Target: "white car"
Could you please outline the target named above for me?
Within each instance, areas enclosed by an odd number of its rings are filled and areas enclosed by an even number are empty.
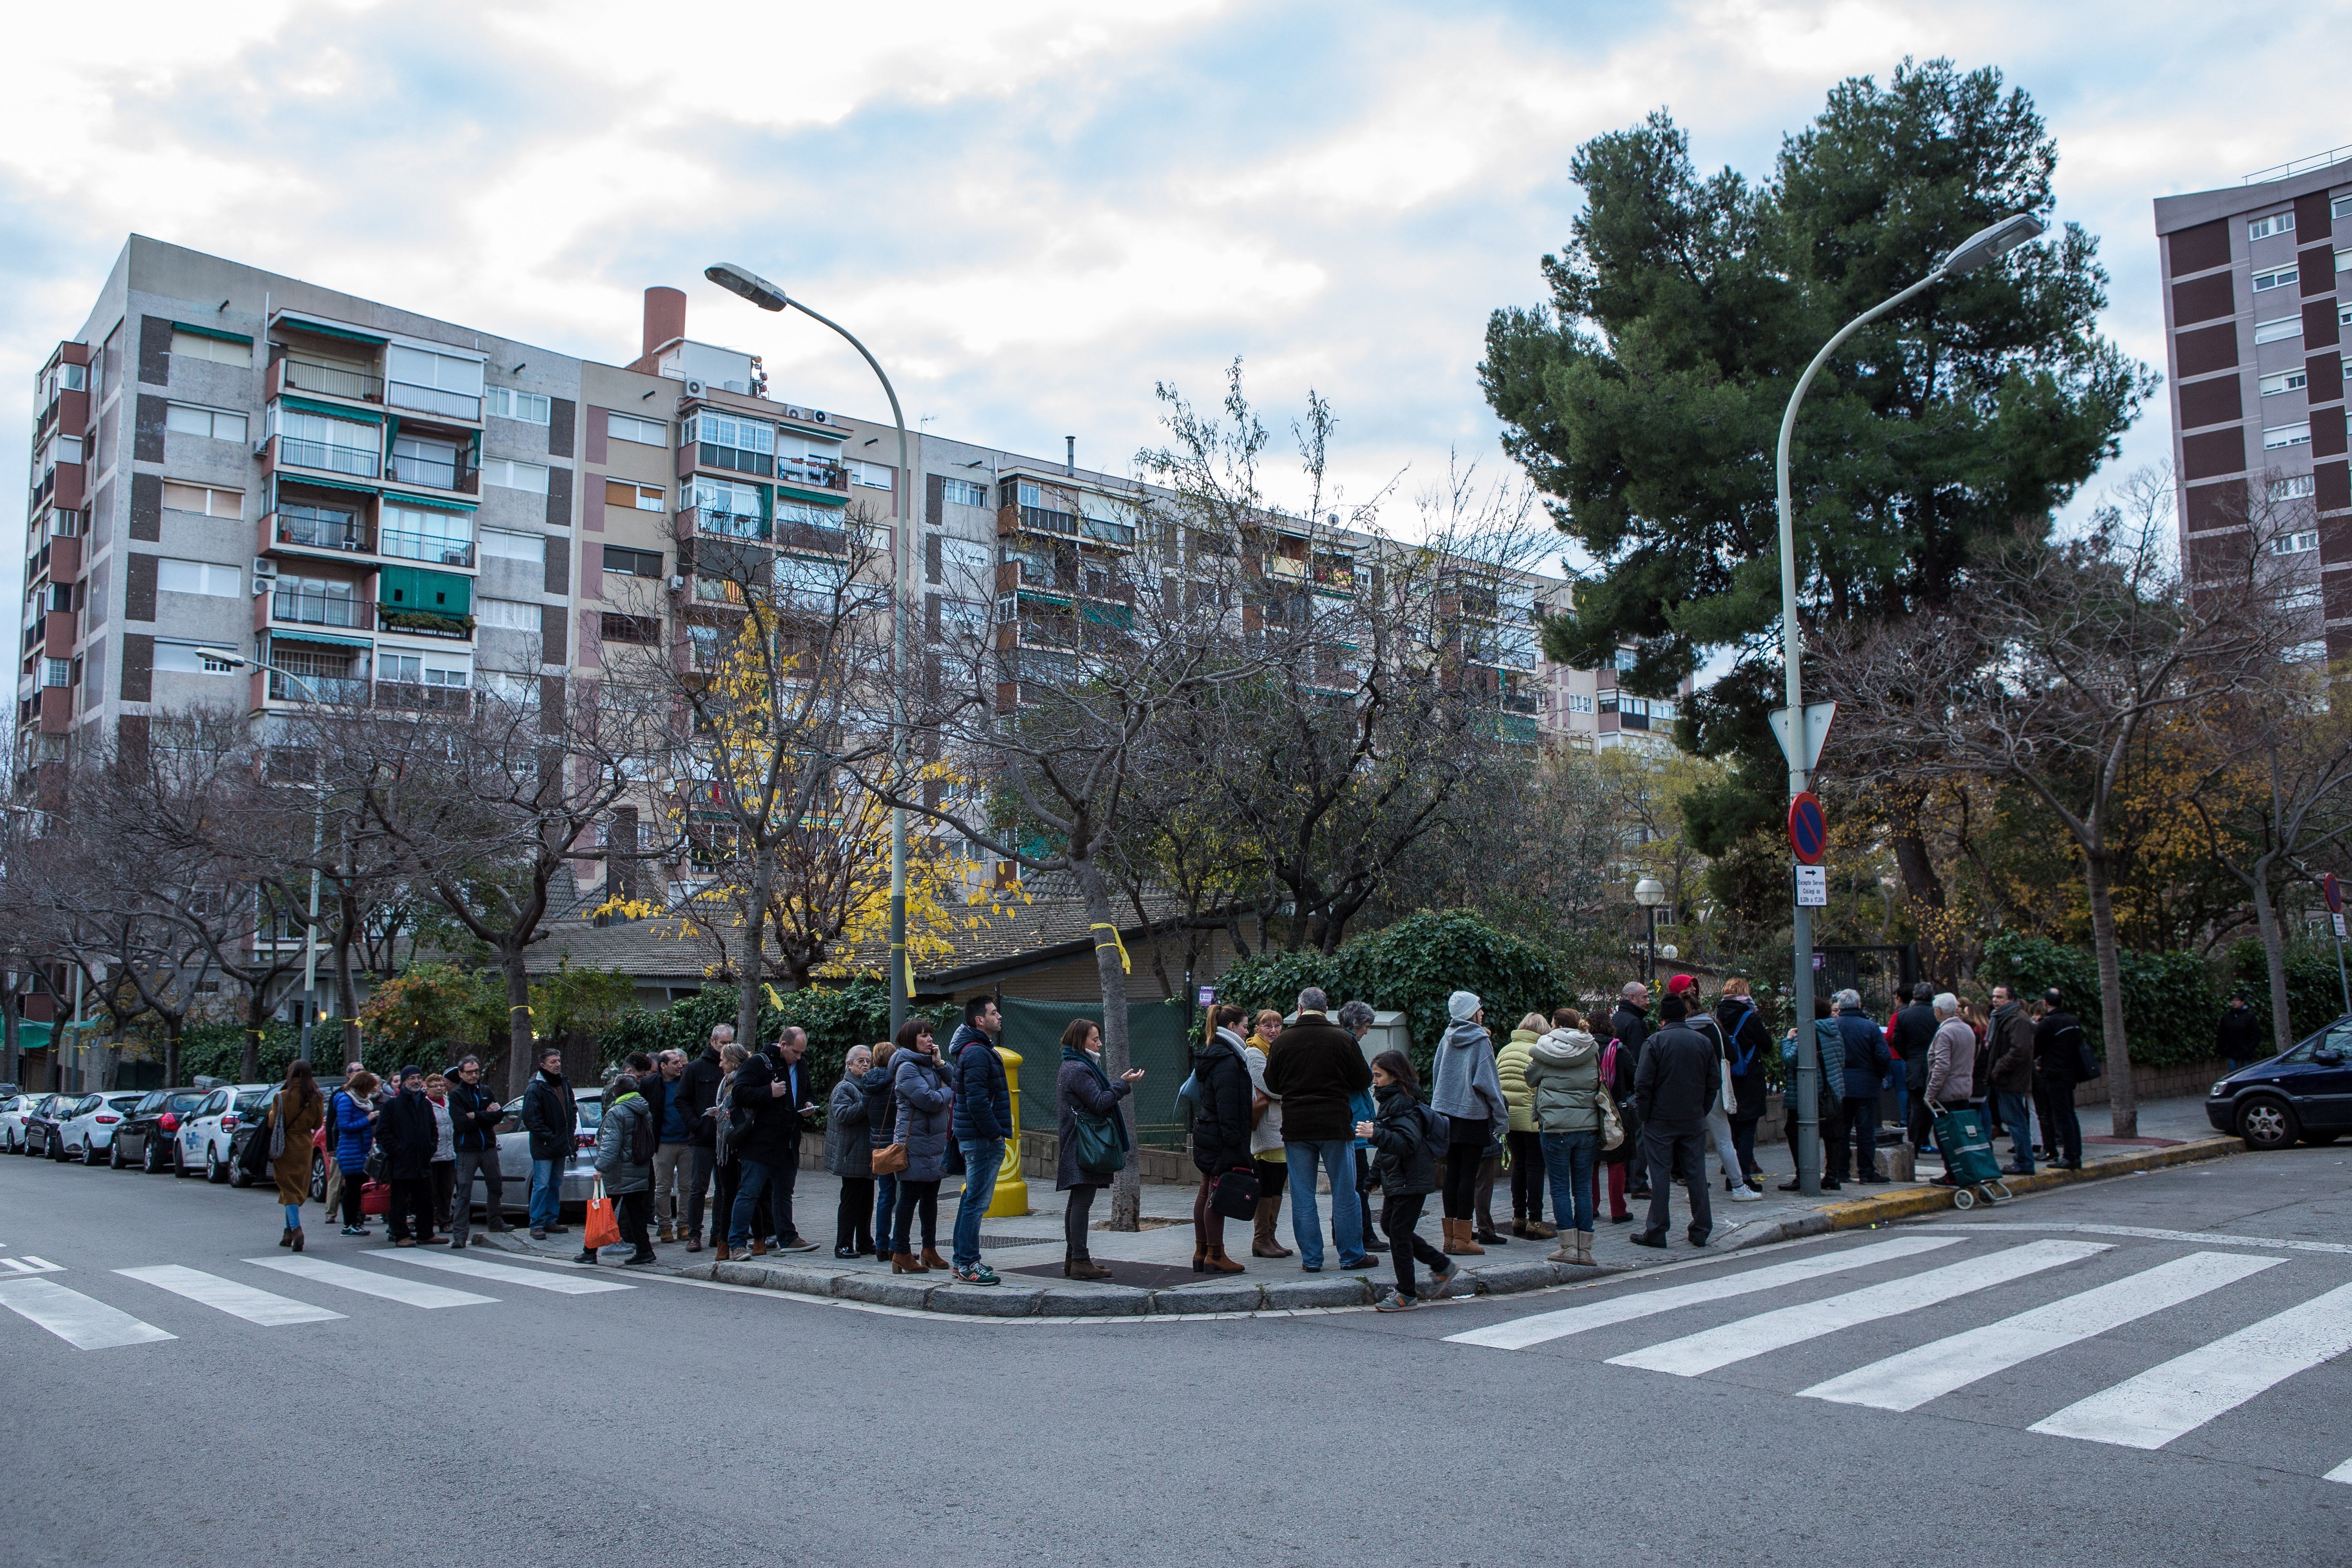
[[[201,1168],[208,1183],[222,1184],[229,1179],[235,1131],[244,1119],[262,1114],[278,1086],[272,1083],[215,1086],[196,1108],[181,1118],[173,1155],[173,1174],[183,1178]]]
[[[44,1096],[34,1094],[16,1094],[0,1101],[0,1152],[13,1154],[21,1152],[25,1144],[25,1118],[38,1103]]]
[[[67,1158],[80,1157],[87,1165],[95,1166],[108,1162],[114,1133],[146,1095],[142,1090],[104,1093],[88,1099],[76,1108],[78,1113],[61,1122],[57,1134]]]

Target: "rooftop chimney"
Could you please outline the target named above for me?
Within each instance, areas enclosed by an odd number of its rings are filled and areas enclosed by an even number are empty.
[[[687,298],[681,290],[667,287],[651,287],[645,289],[642,355],[650,358],[661,347],[685,336]]]
[[[1066,436],[1066,477],[1075,478],[1075,436]]]

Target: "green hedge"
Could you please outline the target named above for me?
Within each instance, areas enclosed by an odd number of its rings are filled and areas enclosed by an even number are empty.
[[[2290,1037],[2300,1041],[2344,1015],[2344,998],[2334,943],[2289,943],[2285,955]],[[2270,1037],[2272,1009],[2267,966],[2260,941],[2249,937],[2233,944],[2230,951],[2231,970],[2237,983],[2230,989],[2242,994],[2261,1021],[2265,1040]]]
[[[2205,961],[2189,952],[2145,953],[2126,950],[2118,953],[2124,1016],[2132,1062],[2158,1068],[2211,1058],[2222,998]],[[2042,938],[2005,933],[1988,941],[1979,973],[1989,984],[2008,984],[2019,995],[2031,999],[2053,985],[2063,992],[2096,1050],[2104,1050],[2100,993],[2095,953]]]
[[[1574,1004],[1575,991],[1549,952],[1533,943],[1496,930],[1466,910],[1423,911],[1380,931],[1348,941],[1336,953],[1274,952],[1242,960],[1224,972],[1218,984],[1218,999],[1248,1008],[1276,1007],[1286,1015],[1306,985],[1324,988],[1335,1008],[1350,998],[1406,1014],[1416,1068],[1427,1076],[1434,1047],[1447,1027],[1446,997],[1457,988],[1475,992],[1485,1004],[1486,1024],[1497,1039],[1506,1039],[1521,1016]]]

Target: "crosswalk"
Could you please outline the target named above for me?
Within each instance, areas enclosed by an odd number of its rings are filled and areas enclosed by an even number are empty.
[[[175,1341],[181,1336],[143,1320],[135,1300],[109,1301],[53,1277],[69,1272],[59,1264],[43,1263],[35,1278],[19,1271],[0,1272],[0,1308],[80,1350],[106,1350]],[[278,1328],[346,1321],[349,1314],[319,1302],[266,1289],[226,1274],[177,1264],[152,1264],[111,1269],[110,1274],[257,1327]],[[332,1294],[341,1292],[420,1310],[498,1306],[502,1298],[399,1271],[389,1272],[303,1254],[243,1258],[241,1263]],[[630,1283],[589,1274],[537,1269],[452,1253],[429,1253],[383,1248],[359,1258],[406,1265],[491,1286],[568,1297],[635,1289]]]
[[[1612,1366],[1694,1379],[1806,1344],[1822,1360],[1853,1341],[1843,1331],[1879,1321],[1952,1323],[1972,1296],[1997,1301],[2000,1290],[2088,1265],[2127,1260],[2113,1242],[2070,1237],[2011,1243],[2013,1238],[1912,1233],[1754,1268],[1612,1287],[1598,1300],[1525,1315],[1446,1336],[1447,1343],[1512,1352],[1780,1291],[1812,1297],[1715,1322],[1626,1350],[1603,1342],[1596,1356]],[[1915,1411],[2000,1373],[2269,1276],[2291,1258],[2208,1247],[2152,1264],[1984,1323],[1955,1331],[1795,1390],[1795,1397],[1899,1412]],[[2352,1283],[2326,1289],[2065,1405],[2027,1427],[2038,1435],[2156,1451],[2285,1383],[2352,1351]],[[1904,1272],[1821,1296],[1807,1287],[1843,1285],[1839,1277],[1890,1266]],[[2352,1485],[2352,1458],[2325,1474],[2326,1480]]]

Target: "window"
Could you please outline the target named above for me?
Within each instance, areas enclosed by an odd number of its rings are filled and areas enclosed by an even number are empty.
[[[163,505],[166,509],[215,517],[237,518],[242,516],[243,498],[240,491],[167,481],[162,487]]]
[[[475,608],[478,623],[482,627],[534,632],[541,630],[540,608],[536,604],[487,596],[478,597]]]
[[[1653,700],[1650,705],[1650,717],[1662,721],[1671,721],[1676,717],[1676,706],[1674,701],[1665,700]]]
[[[470,566],[473,563],[473,521],[470,514],[420,508],[398,507],[388,503],[383,506],[379,544],[381,554],[445,565]]]
[[[693,480],[692,499],[697,516],[697,528],[703,531],[756,537],[764,531],[763,493],[759,487],[725,480],[698,477]]]
[[[982,507],[986,505],[986,491],[983,486],[976,482],[957,479],[942,479],[942,498],[945,502],[961,505]]]
[[[893,489],[895,470],[888,466],[851,458],[845,465],[853,483],[859,486],[887,490]]]
[[[2260,394],[2265,397],[2305,389],[2307,385],[2307,372],[2296,370],[2263,376],[2260,381]]]
[[[2259,344],[2301,337],[2301,317],[2297,315],[2269,321],[2258,322],[2255,328],[2255,342]]]
[[[167,406],[165,427],[167,431],[209,438],[242,443],[246,437],[247,421],[245,415],[180,404],[172,404]]]
[[[457,446],[453,442],[402,434],[394,437],[392,444],[391,477],[397,482],[425,485],[446,489],[457,489],[463,464]]]
[[[542,426],[551,425],[551,405],[550,396],[505,387],[490,386],[486,391],[486,412],[492,416]]]
[[[648,420],[618,413],[608,413],[608,435],[611,439],[629,441],[667,449],[668,445],[668,427],[666,422]]]
[[[2331,217],[2340,219],[2352,216],[2352,195],[2334,196],[2331,206]]]
[[[482,477],[486,484],[543,495],[549,491],[549,471],[546,467],[506,458],[488,458],[482,464]]]
[[[1565,696],[1565,704],[1568,711],[1580,713],[1591,713],[1594,711],[1594,699],[1589,695],[1571,693]]]
[[[846,583],[846,565],[837,561],[785,554],[778,557],[773,567],[773,581],[780,596],[788,603],[814,606],[830,603]]]
[[[372,424],[335,419],[278,404],[272,409],[273,426],[279,442],[279,459],[285,463],[363,477],[377,475],[383,439],[379,427]]]
[[[605,483],[605,505],[656,512],[662,511],[666,509],[667,492],[665,487],[607,479]]]
[[[2280,501],[2312,498],[2315,492],[2315,479],[2311,474],[2276,479],[2270,482],[2267,491],[2268,499],[2273,501]]]
[[[658,616],[638,616],[607,612],[601,615],[601,634],[604,641],[654,647],[659,643],[661,621]]]
[[[71,661],[64,658],[45,658],[42,662],[43,672],[42,684],[45,688],[63,688],[71,685]]]
[[[1634,650],[1622,647],[1614,651],[1614,668],[1621,672],[1630,671],[1633,668],[1636,656]]]
[[[542,535],[485,528],[482,531],[480,541],[482,556],[486,559],[506,559],[528,562],[543,566],[546,559],[546,537]]]
[[[2294,231],[2294,222],[2293,211],[2289,210],[2249,222],[2247,231],[2249,242],[2281,234],[2290,234]]]
[[[393,343],[386,350],[386,401],[397,406],[472,419],[480,417],[484,388],[483,363],[478,359],[464,358]]]
[[[207,674],[236,674],[241,667],[202,655],[196,644],[166,642],[159,639],[154,646],[152,668],[158,671]]]
[[[2299,279],[2298,268],[2289,267],[2255,273],[2252,279],[2252,291],[2257,293],[2294,284]]]
[[[2268,428],[2263,431],[2263,445],[2266,449],[2276,449],[2308,444],[2311,439],[2308,421],[2301,423]]]
[[[942,536],[940,541],[942,574],[945,584],[951,592],[978,593],[992,592],[994,583],[991,548],[981,542]]]
[[[2319,537],[2315,531],[2285,533],[2270,541],[2270,550],[2273,554],[2287,555],[2317,551]]]
[[[172,334],[170,352],[173,357],[213,362],[247,368],[252,367],[253,353],[250,342],[233,342],[176,328]]]
[[[214,596],[235,597],[240,593],[243,572],[236,566],[162,557],[157,565],[157,587],[162,591]]]
[[[453,661],[444,656],[379,647],[376,658],[377,680],[389,683],[463,688],[470,685],[470,668],[467,663]]]
[[[617,546],[607,544],[603,551],[603,570],[607,573],[653,579],[662,578],[664,558],[661,552]]]
[[[538,678],[534,675],[491,671],[478,672],[477,684],[478,689],[510,705],[518,707],[535,706],[539,700],[541,690]]]

